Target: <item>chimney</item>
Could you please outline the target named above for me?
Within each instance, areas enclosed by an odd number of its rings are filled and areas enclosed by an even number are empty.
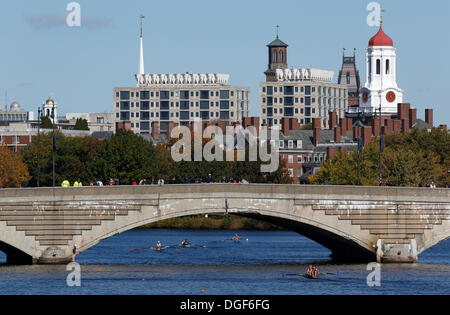
[[[398,133],[402,131],[402,125],[401,120],[395,119],[397,120],[393,120],[393,131],[394,133]]]
[[[286,118],[282,118],[282,130],[283,134],[287,137],[290,135],[290,131],[300,130],[301,129],[301,125],[298,123],[298,119],[292,118],[288,118],[284,117]]]
[[[335,112],[329,112],[329,130],[333,130],[337,125],[337,113]]]
[[[372,133],[374,137],[379,137],[380,135],[380,118],[374,118],[371,123],[372,127]]]
[[[341,129],[341,135],[342,137],[346,137],[347,133],[347,128],[345,127],[347,127],[345,118],[340,118],[339,121],[339,125]]]
[[[351,131],[352,130],[353,122],[351,118],[346,118],[347,126],[347,131]]]
[[[290,133],[290,129],[289,118],[285,118],[287,117],[283,118],[282,119],[282,130],[281,130],[285,137],[289,137]]]
[[[426,123],[428,123],[432,128],[433,126],[433,109],[426,109],[425,112],[425,119]]]
[[[342,136],[341,128],[339,127],[335,127],[334,130],[334,139],[335,143],[340,143],[341,141],[341,134]]]
[[[405,119],[409,119],[409,115],[410,105],[409,103],[400,103],[396,106],[398,107],[397,114],[397,119],[401,120]]]
[[[362,127],[362,132],[363,144],[364,146],[368,144],[371,140],[372,134],[372,128],[370,127],[364,127],[363,129]]]
[[[417,109],[413,108],[415,109],[410,109],[409,112],[409,122],[410,126],[409,126],[410,128],[414,126],[416,124],[417,120]]]
[[[336,147],[327,147],[327,160],[329,160],[333,159],[333,158],[336,154]]]
[[[159,126],[159,122],[153,122],[152,125],[152,137],[155,141],[159,141],[160,130]]]
[[[404,134],[408,134],[409,132],[410,126],[409,128],[410,124],[408,119],[402,119],[402,131]]]
[[[170,138],[171,138],[172,133],[173,129],[174,129],[179,126],[178,125],[178,124],[174,122],[169,122],[168,125],[168,132],[167,137]]]
[[[383,130],[383,134],[385,135],[389,135],[393,133],[394,125],[394,124],[393,120],[389,119],[387,119],[386,118],[385,123]]]
[[[116,131],[121,130],[126,131],[130,131],[131,129],[131,122],[125,121],[123,122],[116,122]]]
[[[321,125],[321,119],[319,118],[313,118],[313,142],[314,146],[317,146],[320,141]]]
[[[353,127],[353,139],[355,140],[362,136],[361,129],[361,127],[355,127],[357,126]]]

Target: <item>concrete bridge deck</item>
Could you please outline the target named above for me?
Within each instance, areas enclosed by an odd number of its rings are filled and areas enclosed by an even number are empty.
[[[149,223],[182,216],[205,214],[233,214],[260,219],[280,225],[306,236],[330,249],[334,258],[345,260],[392,262],[417,262],[421,252],[450,237],[450,189],[371,187],[277,185],[203,184],[199,185],[130,186],[66,188],[12,189],[0,190],[0,250],[7,254],[8,263],[15,264],[50,263],[64,263],[74,260],[76,256],[106,238]]]

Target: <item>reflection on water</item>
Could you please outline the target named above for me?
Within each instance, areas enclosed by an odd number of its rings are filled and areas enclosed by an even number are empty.
[[[81,264],[81,287],[67,287],[66,278],[69,273],[64,266],[0,266],[0,294],[201,294],[202,290],[207,294],[423,294],[450,294],[450,241],[442,243],[420,255],[420,264],[410,265],[383,265],[381,272],[381,287],[367,287],[366,279],[370,272],[366,270],[366,265],[335,264],[330,261],[328,250],[313,242],[295,233],[287,232],[239,232],[243,240],[239,243],[234,243],[231,239],[234,233],[221,231],[191,231],[135,230],[108,239],[78,256],[76,261]],[[318,264],[323,274],[319,280],[310,280],[300,276],[290,276],[281,277],[280,274],[303,274],[311,261]],[[161,241],[164,246],[172,246],[160,252],[153,249],[157,241]],[[187,249],[177,245],[186,237],[193,245]],[[0,253],[0,262],[5,261],[5,256]]]

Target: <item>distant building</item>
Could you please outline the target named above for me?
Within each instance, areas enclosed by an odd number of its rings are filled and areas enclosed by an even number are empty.
[[[85,119],[88,123],[89,131],[94,132],[102,132],[107,131],[114,132],[115,128],[115,121],[113,113],[67,113],[65,116],[65,121],[72,125],[76,124],[77,119]]]
[[[6,105],[4,109],[0,104],[0,126],[2,123],[11,122],[22,122],[26,121],[33,120],[34,117],[33,112],[31,112],[21,109],[21,105],[17,102],[14,102],[10,104],[9,111],[7,106]]]
[[[360,102],[359,107],[350,107],[348,114],[353,117],[369,116],[374,116],[381,113],[382,116],[393,116],[397,114],[397,104],[403,103],[403,91],[398,87],[396,79],[397,68],[396,59],[396,50],[392,39],[384,33],[381,21],[378,33],[370,39],[367,51],[366,60],[366,82],[360,93]]]
[[[360,80],[360,76],[356,66],[356,54],[354,53],[353,57],[349,56],[345,56],[345,49],[344,51],[343,58],[342,67],[339,73],[338,84],[346,85],[348,90],[348,107],[359,107]]]
[[[191,73],[173,74],[145,74],[143,56],[143,37],[141,28],[139,72],[136,76],[136,87],[114,87],[114,113],[115,125],[121,128],[128,128],[137,134],[150,134],[156,123],[162,134],[169,130],[169,123],[173,123],[186,126],[199,119],[205,121],[219,120],[233,122],[238,122],[249,115],[250,105],[250,89],[245,87],[228,85],[229,75],[225,74],[210,73],[196,74]]]
[[[266,78],[266,82],[260,83],[260,115],[262,124],[266,124],[270,127],[275,126],[281,126],[282,118],[295,118],[301,124],[311,124],[313,118],[321,118],[323,128],[328,126],[328,113],[332,111],[338,113],[339,118],[344,116],[348,106],[348,86],[341,84],[332,83],[334,72],[325,70],[313,69],[289,69],[287,63],[287,49],[288,45],[281,41],[277,35],[276,39],[267,45],[269,60],[268,68],[265,72]]]

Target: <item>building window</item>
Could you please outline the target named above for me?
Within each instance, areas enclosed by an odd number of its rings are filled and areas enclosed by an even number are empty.
[[[381,74],[381,60],[379,59],[377,59],[376,64],[376,74],[379,75]]]
[[[288,148],[291,149],[294,147],[294,141],[293,140],[289,140],[288,143]]]
[[[390,74],[390,60],[388,60],[390,59],[386,60],[386,75]]]
[[[120,99],[123,100],[129,100],[130,98],[130,92],[128,91],[121,91],[120,94]]]
[[[293,161],[293,155],[288,155],[288,163],[291,163],[292,165]]]

